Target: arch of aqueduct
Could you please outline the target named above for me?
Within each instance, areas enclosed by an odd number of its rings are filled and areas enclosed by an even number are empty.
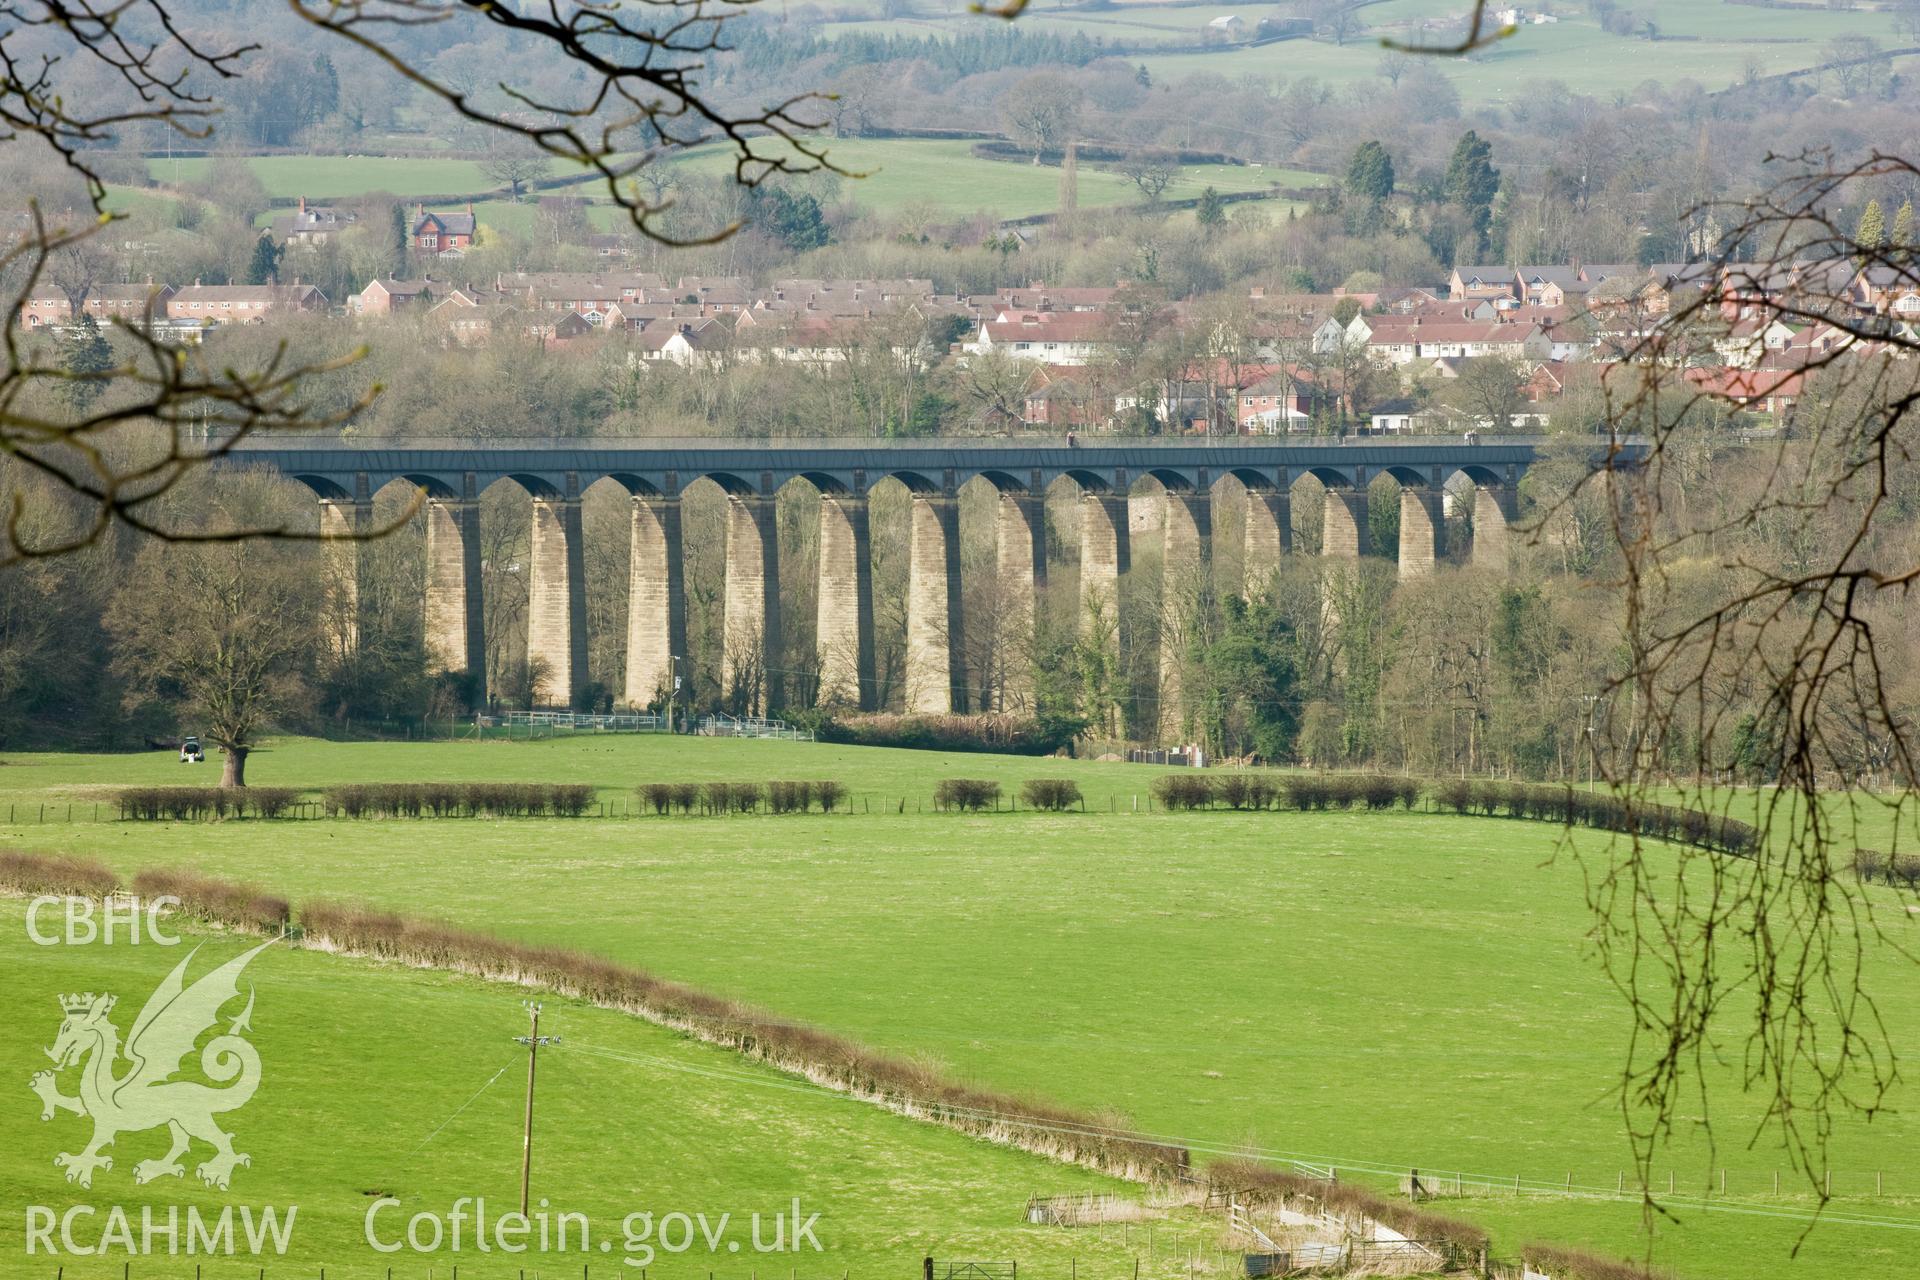
[[[1196,573],[1211,563],[1213,485],[1231,475],[1247,490],[1243,564],[1249,581],[1289,551],[1293,482],[1310,473],[1324,484],[1322,556],[1354,558],[1368,553],[1368,485],[1382,472],[1401,483],[1398,560],[1402,578],[1428,573],[1445,550],[1445,501],[1473,495],[1474,563],[1504,564],[1519,478],[1536,457],[1537,441],[1518,437],[1283,441],[1256,438],[1137,440],[992,439],[889,443],[872,441],[281,439],[239,441],[223,463],[279,470],[318,494],[324,533],[368,527],[374,493],[401,479],[425,494],[427,553],[425,636],[433,659],[447,670],[485,671],[478,498],[487,487],[509,478],[532,496],[528,654],[545,661],[554,689],[576,694],[587,681],[586,591],[580,495],[603,478],[619,483],[631,497],[628,653],[622,703],[647,706],[671,680],[671,657],[688,652],[680,500],[689,483],[709,478],[728,495],[723,661],[728,668],[746,636],[777,651],[782,628],[774,499],[783,485],[802,479],[821,495],[817,609],[821,702],[874,707],[873,597],[867,495],[872,485],[893,478],[912,494],[907,605],[906,707],[938,713],[971,707],[964,661],[958,490],[978,477],[1000,494],[997,535],[999,584],[1030,628],[1034,596],[1047,574],[1042,503],[1053,484],[1072,482],[1082,504],[1080,593],[1111,599],[1130,562],[1129,494],[1144,476],[1165,487],[1165,573]]]

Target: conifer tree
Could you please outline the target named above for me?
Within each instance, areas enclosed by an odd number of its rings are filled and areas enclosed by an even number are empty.
[[[105,388],[104,375],[112,369],[114,360],[112,348],[100,330],[93,314],[82,312],[79,321],[70,326],[64,336],[67,345],[63,361],[65,370],[75,378],[63,386],[65,399],[77,415],[85,415]]]
[[[1856,233],[1856,243],[1864,248],[1873,249],[1881,247],[1885,242],[1885,229],[1882,208],[1877,200],[1869,200],[1861,216]]]
[[[1896,214],[1889,243],[1897,251],[1904,255],[1911,254],[1915,247],[1914,234],[1914,211],[1911,199],[1904,202]]]
[[[247,283],[251,285],[263,285],[276,282],[281,252],[268,233],[263,232],[256,241],[252,258],[247,271]]]

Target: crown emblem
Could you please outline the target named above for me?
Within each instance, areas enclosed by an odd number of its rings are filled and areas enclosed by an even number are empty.
[[[92,992],[81,994],[71,994],[60,997],[60,1004],[64,1012],[70,1015],[87,1013],[93,1010],[97,1001],[102,1014],[113,1008],[114,998],[110,996],[97,996]]]

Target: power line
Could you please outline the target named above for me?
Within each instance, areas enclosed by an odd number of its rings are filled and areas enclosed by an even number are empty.
[[[510,1060],[504,1064],[470,1097],[445,1120],[422,1140],[405,1158],[410,1159],[420,1151],[485,1093],[512,1064]]]

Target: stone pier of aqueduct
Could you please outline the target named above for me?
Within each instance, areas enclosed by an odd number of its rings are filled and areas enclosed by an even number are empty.
[[[821,702],[873,708],[876,694],[869,489],[890,478],[911,493],[904,686],[908,710],[936,712],[973,707],[964,659],[958,490],[977,477],[999,492],[996,565],[1002,602],[1015,630],[1031,627],[1035,597],[1047,574],[1043,505],[1053,485],[1071,483],[1082,506],[1079,587],[1083,619],[1090,604],[1112,600],[1130,561],[1129,496],[1149,478],[1163,490],[1165,581],[1189,581],[1210,570],[1215,536],[1239,537],[1247,582],[1260,581],[1290,550],[1294,484],[1309,474],[1323,485],[1322,556],[1351,559],[1369,554],[1368,486],[1382,472],[1400,482],[1398,570],[1402,578],[1431,573],[1445,546],[1447,503],[1472,501],[1473,563],[1504,565],[1519,479],[1536,457],[1536,439],[1393,438],[1343,441],[1258,438],[1137,440],[989,439],[929,442],[657,440],[246,440],[233,449],[224,464],[274,468],[317,494],[324,531],[367,528],[374,494],[398,480],[424,492],[427,551],[425,634],[434,660],[446,670],[485,671],[478,495],[503,479],[521,485],[532,498],[527,654],[544,662],[554,695],[577,693],[587,680],[586,581],[580,495],[597,480],[612,479],[631,497],[625,705],[652,705],[671,679],[673,657],[687,653],[687,604],[680,496],[693,481],[709,478],[727,494],[721,687],[731,687],[736,654],[779,651],[782,626],[774,513],[777,492],[798,479],[820,495],[817,620]],[[1244,528],[1222,531],[1213,522],[1213,487],[1229,476],[1246,489]],[[344,580],[351,582],[352,542],[330,548]],[[1030,686],[1031,672],[1007,675],[1008,691]]]

